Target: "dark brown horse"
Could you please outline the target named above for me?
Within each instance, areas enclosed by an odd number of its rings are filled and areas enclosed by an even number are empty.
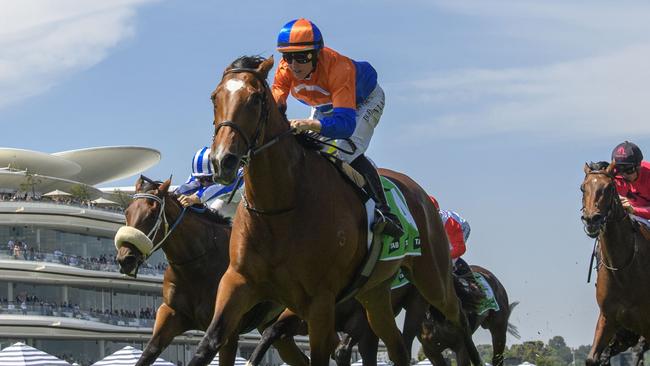
[[[611,358],[629,349],[630,349],[634,356],[632,363],[633,366],[644,366],[644,355],[650,348],[644,337],[640,337],[636,334],[626,329],[620,329],[606,348],[600,355],[601,364],[607,366],[611,365]]]
[[[587,365],[596,365],[601,363],[601,354],[616,332],[622,327],[646,338],[650,337],[650,291],[646,290],[650,284],[650,244],[639,231],[637,225],[625,211],[617,193],[614,181],[614,165],[592,163],[584,166],[585,178],[581,186],[582,194],[582,218],[587,234],[593,238],[598,238],[600,263],[596,288],[596,296],[600,311],[593,342],[587,361]]]
[[[502,366],[504,359],[503,353],[505,349],[507,332],[519,339],[516,327],[509,323],[509,318],[514,308],[519,302],[509,303],[508,296],[505,288],[500,282],[495,275],[483,267],[471,265],[472,271],[483,275],[492,289],[499,307],[499,311],[491,310],[479,315],[475,311],[468,314],[471,330],[476,331],[479,326],[490,331],[492,339],[493,352],[492,365],[497,366]],[[420,340],[425,354],[434,365],[442,366],[446,365],[441,352],[448,348],[454,351],[457,356],[457,364],[461,366],[470,365],[462,338],[455,328],[451,327],[445,319],[441,318],[435,309],[431,309],[431,316],[423,324],[423,331]]]
[[[150,365],[177,335],[189,330],[205,330],[210,323],[214,308],[218,284],[229,263],[230,220],[213,213],[197,213],[190,209],[183,210],[173,194],[169,193],[170,179],[160,184],[142,176],[136,182],[134,199],[126,210],[126,227],[121,228],[116,235],[117,259],[123,273],[136,273],[145,256],[153,250],[152,243],[159,243],[168,234],[160,246],[169,262],[163,281],[163,302],[157,312],[152,336],[136,365]],[[268,302],[250,311],[241,325],[246,328],[272,320],[282,308],[275,307],[275,313]],[[291,343],[281,340],[275,344],[285,361],[295,364],[301,361],[302,353]],[[220,351],[220,365],[233,365],[237,347],[237,335]]]
[[[230,264],[220,283],[213,320],[189,365],[206,365],[236,329],[243,314],[257,303],[267,299],[284,305],[308,324],[312,365],[325,366],[338,341],[335,329],[335,303],[342,292],[355,277],[367,253],[367,222],[365,207],[357,191],[343,179],[336,167],[315,151],[304,149],[291,134],[289,124],[279,111],[265,80],[274,60],[243,56],[227,68],[213,95],[215,133],[212,148],[211,160],[215,169],[215,179],[221,182],[232,182],[240,165],[244,164],[245,195],[235,217],[230,245]],[[368,281],[355,295],[365,309],[372,329],[385,343],[391,360],[398,366],[409,365],[408,354],[394,320],[390,299],[390,283],[398,268],[402,266],[422,295],[454,324],[467,332],[466,340],[476,365],[481,363],[468,331],[468,326],[452,284],[448,242],[438,213],[423,189],[405,175],[387,170],[381,171],[401,189],[414,217],[421,237],[422,255],[378,263]]]

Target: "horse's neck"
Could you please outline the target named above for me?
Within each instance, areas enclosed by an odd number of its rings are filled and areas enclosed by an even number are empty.
[[[210,237],[215,235],[203,235],[191,227],[190,221],[193,215],[188,209],[185,216],[166,240],[161,247],[170,263],[183,263],[189,261],[206,252],[209,246],[213,245],[213,240],[202,240],[206,237]],[[179,218],[182,209],[170,195],[166,196],[165,211],[168,225],[167,230],[172,230],[173,226]],[[207,233],[213,232],[209,226],[200,232]],[[164,236],[165,232],[165,228],[161,227],[161,232],[160,241]]]
[[[637,234],[634,229],[632,221],[623,210],[621,206],[617,204],[612,216],[621,219],[612,219],[606,223],[606,227],[600,239],[601,252],[607,265],[616,268],[627,266],[630,262],[635,254],[637,242],[635,237]]]
[[[297,167],[302,160],[305,153],[292,136],[288,136],[281,139],[276,143],[252,158],[244,178],[246,198],[250,205],[260,210],[279,210],[288,208],[293,205],[297,204],[296,200],[301,172]],[[269,125],[265,134],[265,142],[286,131],[288,127],[279,120],[280,116],[272,113],[270,118]]]

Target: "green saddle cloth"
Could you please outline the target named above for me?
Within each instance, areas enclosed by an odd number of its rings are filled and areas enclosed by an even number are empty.
[[[497,301],[493,291],[486,278],[482,274],[475,272],[473,272],[474,279],[483,292],[484,296],[477,308],[477,314],[481,315],[490,310],[499,311],[500,309]]]
[[[379,260],[384,261],[399,259],[408,256],[417,256],[421,255],[421,249],[420,236],[414,220],[409,210],[405,199],[402,193],[394,183],[385,177],[381,177],[382,184],[391,212],[397,215],[404,230],[404,235],[397,240],[393,240],[391,236],[383,236],[383,247]]]
[[[391,285],[391,290],[393,290],[404,286],[410,283],[410,282],[405,275],[402,269],[400,268],[396,274]]]

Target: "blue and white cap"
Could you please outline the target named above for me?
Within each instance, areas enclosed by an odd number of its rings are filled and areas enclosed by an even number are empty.
[[[196,152],[193,158],[192,163],[192,176],[197,177],[212,176],[213,174],[212,164],[211,163],[209,157],[211,149],[207,147],[203,147]]]

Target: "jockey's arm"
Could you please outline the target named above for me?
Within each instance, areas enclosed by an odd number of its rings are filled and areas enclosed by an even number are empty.
[[[632,206],[633,208],[633,214],[644,218],[650,220],[650,207],[647,206],[643,207],[638,207]]]
[[[185,207],[191,206],[196,204],[200,204],[201,200],[195,192],[194,194],[188,195],[180,195],[179,199],[178,199],[181,204]]]
[[[451,248],[450,253],[451,258],[455,259],[463,255],[466,251],[466,245],[464,239],[462,228],[461,224],[454,220],[450,218],[445,224],[445,230],[449,239]]]

